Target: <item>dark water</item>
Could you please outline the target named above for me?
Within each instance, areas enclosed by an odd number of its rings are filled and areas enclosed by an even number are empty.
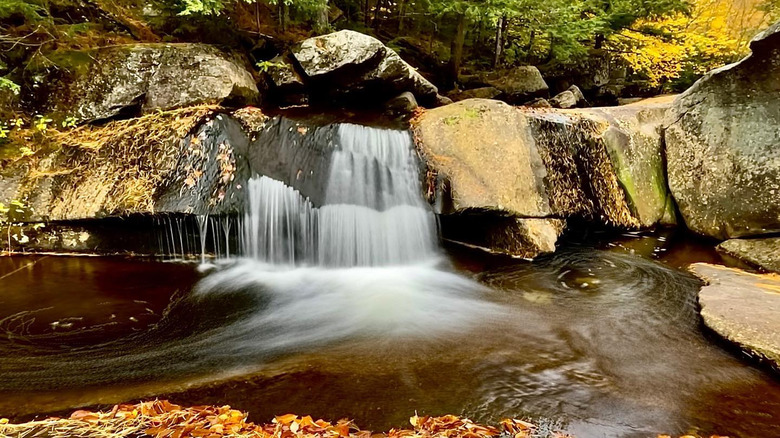
[[[694,261],[720,261],[703,246],[657,236],[627,236],[604,244],[578,244],[533,264],[454,249],[435,271],[429,266],[370,269],[277,271],[251,261],[222,269],[191,290],[202,277],[191,265],[110,258],[0,257],[0,377],[0,415],[20,419],[80,406],[94,406],[159,395],[187,404],[227,404],[250,411],[254,420],[268,420],[272,415],[293,412],[332,419],[351,417],[361,426],[377,430],[406,425],[409,415],[456,413],[486,422],[508,417],[544,418],[582,437],[633,436],[691,432],[747,437],[780,436],[780,383],[768,374],[747,364],[702,335],[695,299],[700,282],[676,268]]]

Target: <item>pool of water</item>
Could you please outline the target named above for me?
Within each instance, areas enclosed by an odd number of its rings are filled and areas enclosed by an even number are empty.
[[[98,406],[157,396],[185,404],[228,404],[250,412],[253,420],[266,421],[273,415],[291,412],[332,419],[351,417],[364,428],[377,430],[406,425],[409,415],[456,413],[484,422],[511,416],[545,420],[581,437],[648,436],[693,432],[741,437],[780,436],[780,383],[770,374],[748,364],[703,334],[695,303],[700,282],[680,269],[693,261],[721,261],[702,246],[661,235],[627,235],[607,242],[571,244],[557,254],[531,263],[452,248],[439,258],[413,267],[279,270],[250,260],[221,266],[205,274],[194,265],[119,258],[30,256],[0,258],[0,415],[22,420],[82,406]]]

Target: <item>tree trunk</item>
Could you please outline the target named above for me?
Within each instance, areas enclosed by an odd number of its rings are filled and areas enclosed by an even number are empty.
[[[532,30],[529,37],[529,41],[525,51],[525,60],[527,64],[530,61],[536,34],[535,30]]]
[[[277,7],[278,22],[279,28],[282,32],[286,32],[286,22],[287,8],[285,4],[284,0],[278,0]]]
[[[596,34],[595,38],[594,47],[596,49],[600,49],[602,48],[605,41],[605,36],[602,34]]]
[[[401,34],[404,30],[405,19],[407,3],[407,0],[400,0],[398,8],[399,8],[398,13],[398,33]]]
[[[259,35],[262,34],[261,29],[261,20],[260,5],[259,1],[255,1],[255,17],[257,29],[257,32]]]
[[[501,58],[504,41],[504,31],[505,23],[507,19],[506,16],[501,16],[498,20],[496,27],[496,39],[495,54],[493,64],[494,68],[499,66]]]
[[[457,21],[456,34],[451,44],[450,70],[451,80],[451,85],[455,85],[459,77],[459,74],[463,58],[463,52],[465,41],[465,33],[466,17],[464,13],[457,14]]]
[[[328,29],[329,25],[329,4],[328,0],[326,0],[320,9],[317,13],[316,26],[316,32],[324,32]]]

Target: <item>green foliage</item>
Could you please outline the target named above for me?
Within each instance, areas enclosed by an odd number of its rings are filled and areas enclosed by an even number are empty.
[[[208,15],[218,15],[226,8],[226,0],[181,0],[181,10],[180,15],[191,15],[195,14]]]
[[[62,121],[61,126],[64,128],[71,128],[76,127],[77,123],[77,121],[75,117],[71,116],[67,117]]]
[[[273,69],[283,68],[284,64],[278,62],[266,61],[263,61],[256,63],[256,66],[261,72],[266,73]]]
[[[0,76],[0,90],[8,90],[15,95],[18,95],[20,92],[20,86],[14,82],[9,79]]]
[[[0,20],[5,20],[17,16],[23,17],[26,21],[35,23],[48,20],[48,12],[45,6],[46,2],[42,1],[26,0],[2,0],[0,3]]]
[[[49,124],[53,121],[52,119],[42,115],[35,115],[33,122],[33,128],[37,131],[44,133],[48,130]]]

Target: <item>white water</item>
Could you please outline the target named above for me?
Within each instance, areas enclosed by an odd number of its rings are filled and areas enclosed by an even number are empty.
[[[246,316],[212,333],[224,349],[262,353],[293,350],[361,336],[387,340],[403,337],[434,338],[467,330],[503,313],[501,306],[484,300],[485,288],[471,280],[441,268],[436,218],[422,196],[418,159],[410,133],[345,124],[339,126],[333,143],[325,145],[330,161],[328,173],[320,178],[325,185],[323,206],[316,206],[295,189],[266,176],[258,176],[248,181],[248,199],[245,214],[238,218],[211,219],[237,222],[222,227],[236,229],[243,258],[217,264],[218,270],[202,280],[195,290],[194,299],[208,299],[245,294],[262,299],[264,304],[247,312]],[[231,240],[225,231],[223,247]]]
[[[263,176],[251,180],[248,185],[249,203],[244,222],[244,254],[262,262],[287,265],[314,265],[336,267],[400,265],[424,260],[436,255],[437,230],[435,216],[422,199],[418,163],[409,132],[386,130],[344,124],[339,127],[337,148],[332,154],[330,172],[326,180],[325,205],[317,208],[297,191],[280,182]]]

